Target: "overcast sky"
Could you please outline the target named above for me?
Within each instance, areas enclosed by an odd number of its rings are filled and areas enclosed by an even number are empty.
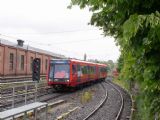
[[[77,5],[71,9],[66,9],[70,2],[70,0],[0,0],[0,34],[8,36],[12,36],[6,38],[11,41],[16,42],[17,38],[24,40],[25,44],[43,49],[62,54],[68,57],[73,57],[77,58],[82,59],[85,53],[87,54],[87,59],[110,60],[116,61],[120,53],[118,47],[116,46],[112,37],[103,37],[102,32],[96,27],[88,25],[92,13],[88,11],[88,9],[81,10]],[[1,38],[5,36],[0,36]]]

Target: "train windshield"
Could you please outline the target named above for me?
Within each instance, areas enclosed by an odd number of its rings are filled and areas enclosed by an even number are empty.
[[[50,78],[50,79],[54,79],[57,78],[55,79],[60,78],[69,78],[69,64],[51,64],[50,69],[50,76],[49,74]]]

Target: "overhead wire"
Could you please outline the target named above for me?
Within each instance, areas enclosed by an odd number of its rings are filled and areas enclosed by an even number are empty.
[[[74,30],[64,31],[50,32],[34,33],[6,33],[9,34],[23,34],[36,35],[43,35],[48,34],[46,35],[51,34],[64,33],[70,33],[75,32],[88,31],[95,31],[97,29],[80,29],[78,30]]]
[[[31,40],[26,40],[26,41],[31,43],[35,43],[39,45],[48,46],[53,46],[52,44],[62,44],[75,43],[84,42],[96,40],[101,39],[103,38],[92,38],[94,39],[90,39],[75,41],[70,41],[64,42],[60,42],[49,44],[37,42],[29,41]],[[65,52],[69,53],[68,52],[75,54],[76,56],[77,54],[82,55],[82,53],[77,52],[73,51],[75,52],[69,50],[63,49],[58,49],[60,48],[57,49],[58,48],[54,46],[54,49],[55,48],[58,50]],[[19,38],[6,35],[4,35],[0,34],[2,36],[8,37],[14,39],[19,39]],[[96,56],[93,54],[89,54],[89,56]],[[29,43],[28,42],[28,44],[29,44]],[[85,53],[84,52],[84,54],[85,54]]]
[[[61,47],[56,47],[57,46],[49,45],[49,44],[40,43],[40,42],[31,42],[31,43],[34,43],[37,44],[41,46],[42,45],[42,46],[46,46],[51,48],[52,47],[52,48],[56,48],[56,50],[65,52],[65,53],[71,53],[73,54],[76,55],[78,54],[82,56],[83,54],[85,54],[85,53],[81,53],[76,51],[68,50],[63,48],[63,49]],[[90,56],[96,56],[96,54],[89,54],[87,53]],[[52,46],[53,46],[53,47]]]

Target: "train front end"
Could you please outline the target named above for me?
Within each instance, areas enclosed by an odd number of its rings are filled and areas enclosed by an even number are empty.
[[[49,86],[53,86],[55,89],[60,90],[68,86],[69,86],[70,82],[70,61],[68,60],[51,60],[49,65],[48,80],[48,84]]]

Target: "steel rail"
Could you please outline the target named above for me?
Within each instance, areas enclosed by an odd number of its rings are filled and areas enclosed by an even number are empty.
[[[114,85],[109,82],[108,82],[104,81],[109,84],[116,90],[117,90],[120,95],[121,99],[122,102],[119,110],[117,115],[116,116],[115,120],[119,120],[121,116],[122,111],[124,106],[124,101],[123,96],[120,90]]]
[[[123,109],[124,103],[123,95],[122,94],[119,89],[114,86],[114,85],[110,83],[105,81],[105,83],[107,83],[111,85],[120,95],[121,99],[122,102],[119,110],[117,115],[116,116],[115,120],[119,120]],[[101,108],[103,104],[107,101],[108,97],[108,93],[103,84],[102,86],[105,90],[105,98],[103,100],[96,109],[93,110],[88,116],[83,119],[84,120],[86,120],[92,117],[100,108],[100,106]]]
[[[108,93],[106,89],[103,84],[101,84],[103,88],[105,91],[105,97],[102,102],[98,105],[98,107],[91,112],[88,116],[83,119],[83,120],[87,120],[88,119],[97,112],[100,108],[106,101],[108,97]]]

